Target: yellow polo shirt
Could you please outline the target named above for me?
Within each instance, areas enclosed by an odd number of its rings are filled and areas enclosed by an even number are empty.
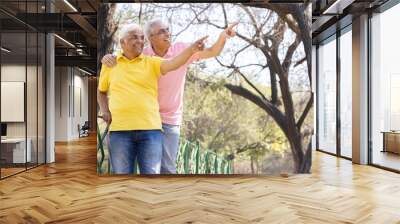
[[[98,90],[102,92],[108,92],[108,99],[112,120],[110,127],[110,131],[134,130],[145,130],[162,129],[159,111],[159,106],[157,98],[158,94],[158,81],[161,75],[160,67],[162,59],[158,57],[148,56],[142,54],[131,60],[128,59],[122,55],[117,56],[117,65],[111,68],[104,65],[102,66],[99,79]]]

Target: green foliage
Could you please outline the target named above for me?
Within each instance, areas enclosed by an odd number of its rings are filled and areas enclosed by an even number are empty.
[[[283,158],[289,147],[286,139],[279,127],[276,124],[265,112],[256,105],[240,96],[234,95],[228,90],[224,86],[226,79],[221,77],[210,76],[202,74],[197,69],[190,69],[187,76],[184,99],[184,121],[181,130],[182,139],[183,138],[193,142],[198,141],[201,147],[209,149],[218,154],[230,155],[234,158],[233,169],[234,173],[266,173],[263,167],[267,166],[263,162],[270,154],[279,155]],[[206,155],[205,161],[212,160],[214,171],[221,172],[217,167],[221,166],[218,160]],[[282,160],[283,166],[291,166],[291,161]],[[268,92],[269,88],[260,85],[260,88]],[[252,157],[254,161],[252,168],[249,162]]]

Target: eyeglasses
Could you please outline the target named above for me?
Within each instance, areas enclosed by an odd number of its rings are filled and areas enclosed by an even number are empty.
[[[153,36],[165,34],[169,33],[168,34],[170,33],[169,28],[164,28],[160,29],[157,33],[151,35]]]

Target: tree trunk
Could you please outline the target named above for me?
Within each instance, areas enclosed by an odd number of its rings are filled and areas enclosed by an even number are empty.
[[[260,165],[258,159],[258,158],[255,159],[256,167],[256,174],[259,174],[260,172]]]
[[[252,155],[251,158],[251,173],[254,174],[255,174],[254,163],[254,159]]]
[[[278,94],[277,85],[276,74],[274,72],[270,71],[271,72],[270,76],[271,86],[271,103],[275,105],[278,105]]]
[[[311,156],[312,149],[311,144],[311,140],[309,143],[307,148],[304,153],[302,144],[302,140],[300,136],[300,135],[296,136],[291,137],[289,141],[292,149],[292,152],[296,152],[302,156],[294,157],[293,156],[294,161],[295,171],[297,173],[309,173],[310,171],[312,159]]]
[[[294,173],[308,173],[310,169],[311,163],[311,148],[304,153],[302,145],[301,133],[300,132],[296,125],[293,114],[288,117],[283,115],[275,106],[263,100],[258,96],[243,87],[229,84],[225,84],[225,87],[231,91],[232,93],[243,97],[249,100],[257,105],[264,110],[267,114],[271,116],[281,129],[285,135],[289,143],[292,152],[293,160],[295,168]],[[253,159],[252,160],[252,173],[254,172]],[[287,110],[285,114],[289,112],[292,110]],[[286,102],[286,104],[290,105],[290,102]],[[287,95],[285,100],[288,101]],[[283,81],[284,86],[286,81]],[[287,90],[285,94],[288,94]],[[293,109],[291,113],[294,113]]]
[[[114,35],[118,28],[118,22],[120,21],[115,21],[113,18],[116,8],[116,4],[114,3],[110,3],[112,4],[103,4],[99,7],[98,12],[98,31],[99,39],[102,42],[98,44],[98,50],[97,59],[98,63],[97,67],[97,71],[100,72],[101,68],[101,59],[105,54],[110,53],[111,53],[111,51]]]
[[[300,173],[310,173],[311,166],[312,162],[312,142],[310,141],[307,147],[304,158],[301,164],[300,171]]]

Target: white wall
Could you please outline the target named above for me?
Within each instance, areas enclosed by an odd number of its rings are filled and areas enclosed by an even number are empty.
[[[67,123],[69,114],[68,113],[68,102],[69,98],[68,93],[69,78],[68,73],[68,67],[56,67],[55,70],[55,141],[67,141],[68,139],[67,135],[68,131],[68,127]]]
[[[7,137],[12,138],[24,138],[25,134],[29,140],[31,150],[32,160],[34,163],[38,157],[40,163],[45,163],[44,159],[45,141],[44,136],[45,132],[44,127],[45,123],[44,116],[44,79],[43,81],[44,76],[41,66],[36,67],[31,65],[25,66],[25,64],[3,64],[1,67],[2,81],[18,82],[22,82],[26,83],[26,107],[24,102],[21,108],[17,109],[24,114],[26,111],[26,121],[18,122],[5,122],[7,125]],[[1,107],[2,112],[13,113],[13,107]],[[24,91],[23,89],[18,92],[24,95]],[[2,94],[2,98],[8,96]]]
[[[75,69],[74,72],[74,79],[73,86],[75,87],[70,89],[75,91],[72,92],[73,96],[71,96],[71,99],[74,99],[74,102],[71,102],[71,105],[73,105],[73,108],[71,108],[72,114],[71,125],[72,129],[71,130],[70,135],[74,138],[78,137],[78,127],[77,129],[78,124],[83,125],[85,121],[88,121],[88,78],[81,75],[84,75],[79,70]]]
[[[26,68],[25,65],[11,64],[6,64],[1,66],[1,81],[12,81],[25,82],[26,70],[26,69],[30,75],[29,71],[33,70],[35,68],[33,66],[29,66]],[[27,122],[7,122],[7,136],[10,137],[25,137],[25,123]],[[30,98],[36,98],[36,88],[32,94],[28,91],[27,95],[28,99],[27,99],[29,103],[33,100]],[[27,113],[29,123],[30,122],[34,119],[36,123],[36,114]],[[6,110],[9,108],[1,108],[1,110]],[[31,127],[32,125],[27,126]],[[28,136],[29,138],[29,134],[28,132]],[[34,117],[31,116],[34,115]]]
[[[70,67],[56,67],[56,75],[55,108],[56,131],[55,140],[58,141],[67,141],[79,138],[78,128],[78,124],[82,126],[88,119],[88,78],[81,72],[78,69]]]
[[[14,64],[10,64],[8,65],[2,65],[1,68],[1,80],[4,81],[18,81],[25,82],[25,75],[26,73],[25,68],[25,64],[23,65]],[[7,137],[25,137],[25,122],[7,122]],[[1,108],[1,110],[7,110],[7,108]]]

